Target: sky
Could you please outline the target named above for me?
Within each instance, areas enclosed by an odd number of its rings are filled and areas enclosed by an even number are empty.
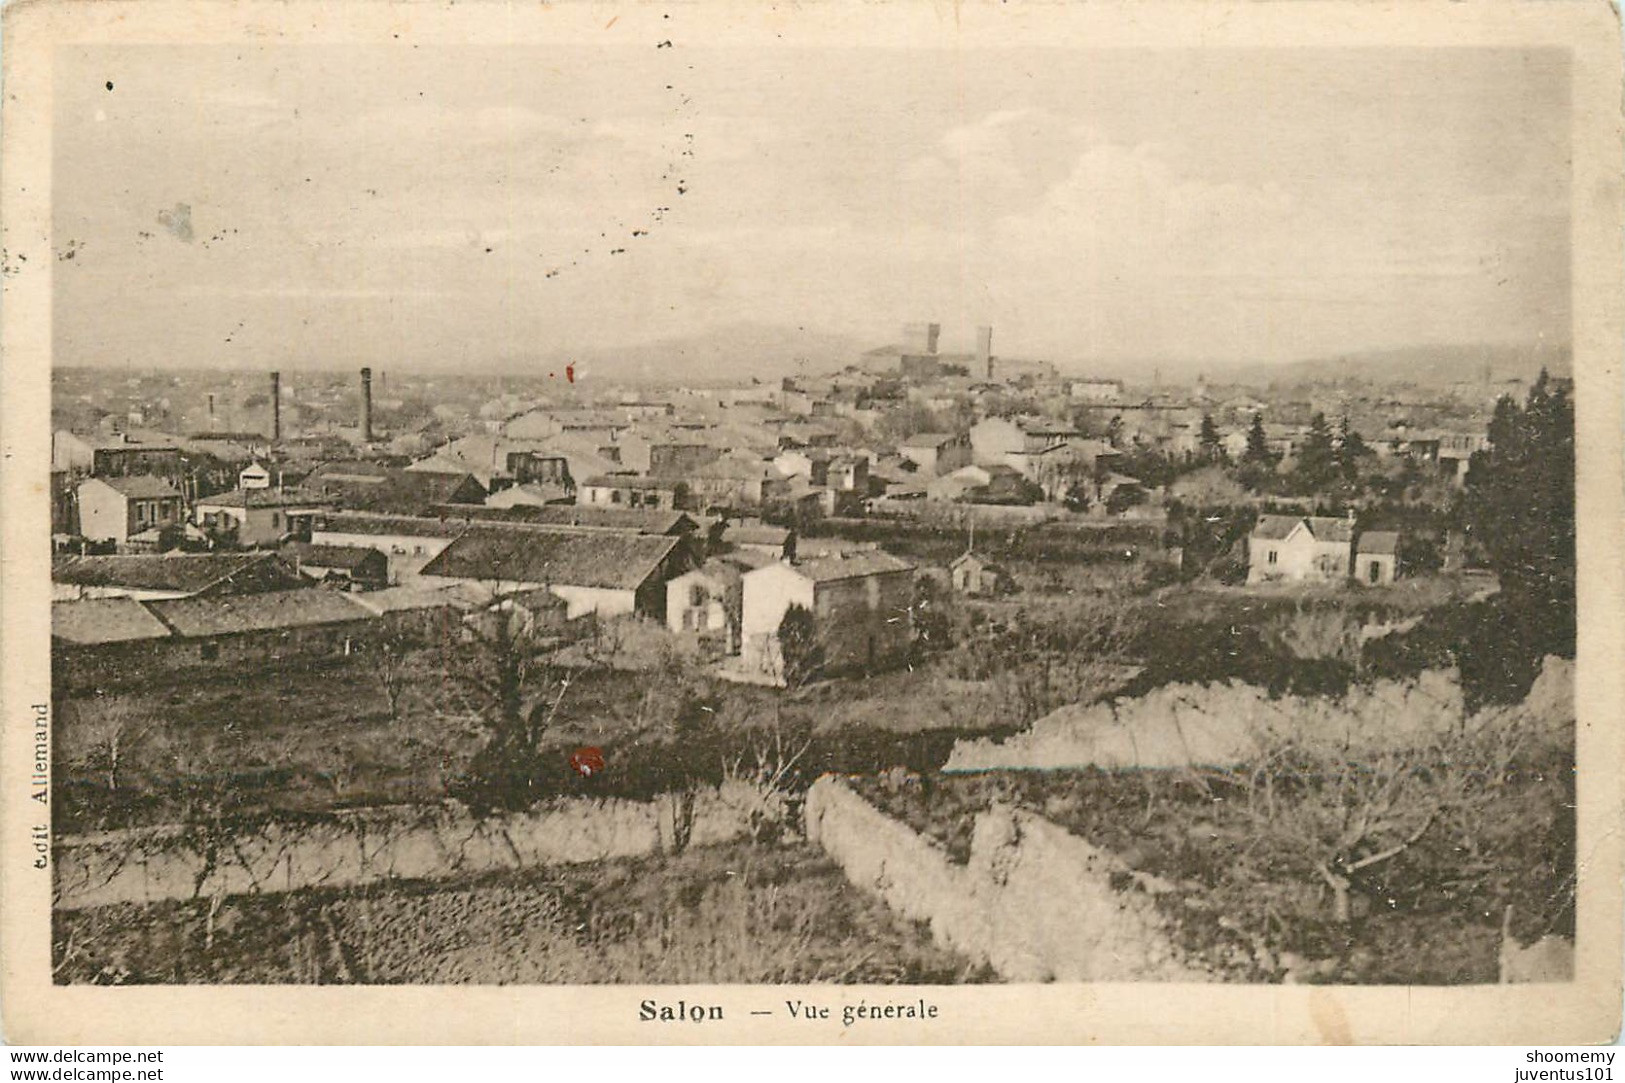
[[[1130,358],[1267,362],[1428,345],[1569,341],[1569,70],[1563,52],[1465,49],[1229,50],[652,48],[644,43],[598,47],[176,46],[63,49],[57,59],[53,176],[56,363],[323,369],[359,363],[429,371],[495,368],[563,349],[604,349],[748,324],[784,325],[887,344],[909,320],[941,321],[946,347],[967,346],[977,324],[994,325],[996,352],[1068,362]]]

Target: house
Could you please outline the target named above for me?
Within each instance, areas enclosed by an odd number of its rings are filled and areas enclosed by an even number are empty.
[[[358,590],[376,590],[387,586],[389,581],[388,559],[384,553],[373,547],[329,545],[293,541],[282,548],[281,555],[301,576],[326,585]]]
[[[485,499],[485,506],[490,508],[539,507],[550,505],[568,505],[573,501],[574,491],[555,482],[520,482],[492,493]]]
[[[91,474],[105,478],[143,476],[161,478],[178,485],[185,474],[180,448],[172,443],[142,443],[125,438],[114,442],[97,445],[93,448]]]
[[[370,611],[348,600],[348,595],[332,591],[301,589],[214,598],[187,598],[146,602],[146,606],[182,643],[180,660],[225,665],[262,665],[307,658],[354,653],[365,640],[375,618]]]
[[[1398,561],[1397,556],[1400,538],[1398,532],[1384,531],[1365,531],[1359,535],[1355,549],[1354,577],[1362,584],[1377,585],[1391,583],[1398,577]]]
[[[1014,590],[1014,581],[1002,567],[971,551],[967,550],[949,564],[950,580],[954,589],[958,592],[973,596],[990,596],[1009,593]]]
[[[1328,517],[1303,517],[1267,514],[1261,517],[1249,536],[1248,553],[1248,583],[1289,582],[1341,582],[1350,575],[1354,524],[1352,520]]]
[[[899,455],[916,465],[922,475],[943,475],[969,464],[972,458],[973,448],[970,435],[965,433],[922,432],[914,434],[903,441],[899,448]]]
[[[150,675],[153,658],[171,636],[171,630],[139,601],[126,597],[107,597],[53,602],[51,609],[51,676],[54,684],[61,690],[97,689],[141,680]]]
[[[330,503],[313,497],[304,490],[245,486],[224,493],[199,499],[194,509],[194,524],[206,530],[234,535],[237,544],[245,546],[276,544],[291,536],[308,536],[315,518],[331,507]]]
[[[419,517],[381,515],[359,512],[336,512],[318,516],[312,525],[311,540],[315,544],[374,548],[385,554],[388,565],[388,581],[392,584],[408,584],[415,580],[423,567],[469,528],[469,521]]]
[[[432,507],[442,504],[482,504],[487,494],[485,486],[471,473],[454,471],[443,472],[396,468],[363,461],[339,461],[321,464],[304,479],[301,486],[312,499],[321,498],[341,509],[385,514],[414,516],[424,514]]]
[[[494,596],[461,617],[465,633],[492,642],[508,636],[508,642],[523,635],[532,646],[562,643],[572,638],[568,602],[547,588],[536,588]]]
[[[94,443],[66,429],[58,429],[52,433],[52,469],[63,471],[76,475],[89,473],[93,467],[95,447]]]
[[[1010,456],[1035,454],[1082,438],[1082,432],[1069,423],[1042,418],[993,416],[983,419],[971,428],[968,435],[972,445],[973,460],[977,463],[1019,465],[1010,461]]]
[[[796,541],[794,530],[753,521],[737,521],[725,525],[720,536],[720,543],[736,552],[758,555],[777,560],[794,559]]]
[[[973,464],[961,467],[951,472],[927,481],[924,487],[927,498],[935,501],[952,502],[967,499],[970,493],[990,483],[993,477],[987,468]]]
[[[768,460],[756,457],[753,452],[743,452],[722,457],[690,472],[685,478],[694,506],[702,510],[710,508],[753,508],[782,499],[792,486]]]
[[[194,554],[174,552],[160,555],[60,556],[52,561],[53,600],[120,598],[153,600],[189,597],[212,597],[298,588],[304,584],[294,569],[272,552]]]
[[[734,654],[738,651],[742,601],[742,567],[728,560],[711,560],[668,581],[666,585],[666,624],[676,634],[695,634],[704,642],[713,644],[717,654]]]
[[[672,510],[687,502],[688,486],[681,480],[669,478],[654,478],[635,475],[598,475],[586,479],[578,488],[577,499],[580,504],[590,507],[607,507],[661,509]]]
[[[783,681],[785,662],[778,634],[785,612],[797,605],[812,613],[823,674],[882,669],[904,663],[911,648],[913,634],[914,564],[877,549],[828,554],[798,563],[779,562],[744,573],[742,586],[741,645],[744,670]]]
[[[136,535],[151,530],[178,527],[183,523],[183,503],[181,493],[165,479],[145,475],[90,477],[78,485],[77,500],[81,535],[89,540],[126,545]]]
[[[429,584],[437,580],[473,580],[495,584],[505,593],[547,587],[568,602],[570,619],[592,612],[604,617],[636,613],[663,620],[666,601],[665,582],[685,570],[688,550],[677,537],[561,527],[479,524],[471,526],[420,569],[419,576]]]
[[[238,480],[239,487],[243,489],[268,489],[272,483],[272,476],[269,469],[256,461],[248,463],[239,473]]]

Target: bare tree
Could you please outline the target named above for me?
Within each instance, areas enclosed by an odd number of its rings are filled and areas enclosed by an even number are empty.
[[[1352,920],[1351,894],[1434,833],[1448,833],[1453,853],[1468,854],[1472,839],[1483,834],[1501,782],[1514,765],[1521,743],[1517,730],[1509,724],[1459,722],[1440,725],[1425,737],[1396,735],[1386,743],[1366,739],[1354,742],[1324,734],[1275,743],[1257,762],[1227,774],[1244,792],[1260,846],[1270,855],[1269,866],[1316,879],[1330,890],[1332,919],[1342,924]]]
[[[154,728],[152,720],[137,712],[128,702],[118,699],[92,699],[77,702],[74,724],[70,729],[73,750],[69,761],[81,768],[99,773],[103,776],[110,792],[118,792],[122,773],[132,752]]]
[[[411,657],[422,645],[420,638],[406,628],[390,628],[375,639],[375,671],[386,700],[389,716],[392,722],[400,721],[401,710],[409,683]]]
[[[478,799],[517,808],[531,803],[542,744],[580,670],[563,657],[569,643],[561,607],[537,596],[530,605],[494,584],[491,605],[465,619],[466,641],[448,668],[448,675],[470,704],[486,737],[471,766]]]

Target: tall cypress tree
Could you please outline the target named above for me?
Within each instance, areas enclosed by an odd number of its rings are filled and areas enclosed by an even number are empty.
[[[1360,433],[1352,429],[1347,414],[1343,414],[1340,422],[1337,441],[1336,456],[1338,470],[1344,479],[1351,481],[1357,477],[1359,460],[1370,452]]]
[[[1466,483],[1465,504],[1468,532],[1482,547],[1491,568],[1498,573],[1509,606],[1535,623],[1547,650],[1572,650],[1576,584],[1574,415],[1567,391],[1552,384],[1544,370],[1520,408],[1510,397],[1498,401],[1488,432],[1489,447],[1473,454]]]
[[[1311,489],[1318,490],[1326,487],[1334,480],[1336,471],[1336,452],[1330,427],[1324,414],[1317,411],[1312,418],[1309,432],[1298,458],[1297,468],[1300,481]]]
[[[1261,413],[1254,413],[1249,431],[1243,461],[1255,465],[1271,465],[1274,460],[1268,444]]]
[[[1220,433],[1211,414],[1204,414],[1201,423],[1199,435],[1199,447],[1202,460],[1209,462],[1219,462],[1223,457],[1223,450]]]

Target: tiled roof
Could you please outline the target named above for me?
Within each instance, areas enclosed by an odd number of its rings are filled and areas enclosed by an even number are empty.
[[[312,531],[341,534],[441,538],[455,538],[464,532],[469,526],[467,519],[445,519],[416,516],[404,516],[357,512],[330,513],[317,519]]]
[[[582,484],[586,486],[638,490],[652,490],[669,491],[675,488],[681,482],[675,479],[662,479],[630,474],[626,475],[597,475],[590,477]]]
[[[99,477],[91,480],[99,481],[113,488],[128,498],[137,499],[179,498],[181,493],[165,479],[144,475],[131,475],[119,477]]]
[[[345,461],[321,464],[304,481],[305,490],[334,500],[348,509],[410,515],[416,515],[433,505],[449,502],[461,491],[482,501],[486,490],[470,472],[445,473],[384,467],[374,463]]]
[[[1352,542],[1354,533],[1354,524],[1351,519],[1319,516],[1308,518],[1310,529],[1317,541],[1326,542]]]
[[[690,531],[695,526],[694,520],[684,512],[652,509],[610,508],[575,505],[555,505],[533,509],[527,521],[550,525],[573,525],[606,529],[632,530],[642,534],[661,535]]]
[[[196,502],[199,507],[215,506],[256,508],[271,507],[318,506],[328,503],[323,497],[295,488],[280,489],[267,487],[251,489],[237,489],[207,497],[200,497]]]
[[[883,574],[912,571],[915,566],[910,562],[880,550],[863,550],[843,554],[818,557],[794,565],[797,571],[815,582],[821,582]]]
[[[395,612],[439,608],[449,608],[465,611],[489,604],[490,593],[474,584],[454,583],[449,585],[431,586],[411,584],[358,593],[350,596],[350,600],[373,613],[381,615]]]
[[[788,540],[791,532],[786,528],[763,524],[759,525],[735,525],[727,526],[722,538],[727,544],[745,545],[760,545],[783,546]]]
[[[1265,514],[1260,517],[1251,534],[1253,538],[1264,540],[1283,540],[1302,522],[1299,517],[1293,516]]]
[[[51,638],[70,644],[87,645],[157,639],[169,636],[170,630],[139,602],[128,598],[104,598],[56,602],[52,604]]]
[[[1399,533],[1390,531],[1366,531],[1359,536],[1357,547],[1359,553],[1363,554],[1384,555],[1391,555],[1396,554],[1399,541]]]
[[[182,637],[203,637],[236,633],[314,626],[371,619],[373,614],[341,592],[313,589],[301,589],[219,598],[186,598],[145,603],[149,610]]]
[[[217,584],[257,564],[270,561],[279,567],[268,570],[285,572],[290,585],[297,582],[273,553],[249,553],[85,556],[63,556],[52,559],[52,578],[54,582],[84,587],[107,587],[197,593]]]
[[[534,583],[614,589],[635,589],[647,580],[678,544],[678,538],[614,532],[526,527],[520,529],[474,526],[421,569],[424,576]]]
[[[294,542],[284,547],[283,552],[291,559],[302,565],[324,568],[336,568],[354,571],[370,560],[375,560],[382,556],[380,550],[368,547]]]

